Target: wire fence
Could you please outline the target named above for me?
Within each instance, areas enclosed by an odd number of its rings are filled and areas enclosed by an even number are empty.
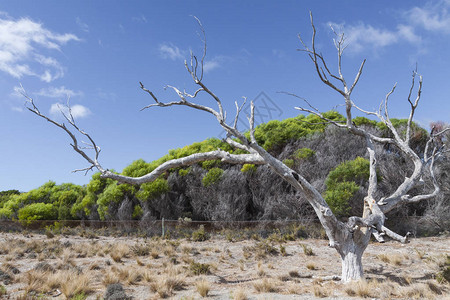
[[[100,235],[112,235],[135,234],[149,236],[183,237],[189,236],[195,231],[202,230],[208,233],[225,233],[229,231],[239,232],[244,235],[250,237],[255,234],[265,237],[275,232],[281,233],[294,232],[298,235],[304,237],[322,235],[320,223],[309,220],[275,220],[241,221],[194,221],[182,219],[178,220],[111,220],[107,221],[93,220],[34,220],[28,221],[6,220],[0,220],[0,232],[17,232],[30,231],[43,233],[47,231],[70,234],[78,234],[86,231]]]
[[[318,220],[313,219],[295,220],[264,220],[242,221],[193,221],[189,219],[169,220],[161,219],[163,220],[110,220],[106,221],[96,220],[29,220],[25,221],[13,220],[0,220],[0,232],[17,232],[30,231],[44,233],[49,231],[53,232],[69,234],[77,234],[89,232],[93,235],[132,235],[176,237],[185,237],[200,229],[208,233],[225,233],[228,231],[240,232],[240,234],[250,237],[255,234],[266,237],[275,232],[283,234],[287,233],[294,234],[298,237],[305,237],[325,238],[325,233]],[[391,226],[401,234],[406,234],[406,232],[411,232],[415,235],[422,235],[419,223],[421,217],[415,216],[403,217],[401,222],[395,222],[387,226]]]

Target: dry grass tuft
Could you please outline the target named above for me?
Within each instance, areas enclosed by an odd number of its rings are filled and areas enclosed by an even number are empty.
[[[76,295],[83,294],[88,294],[93,291],[92,282],[89,274],[78,274],[74,273],[70,274],[66,273],[68,274],[65,281],[60,288],[62,293],[69,299]]]
[[[240,287],[233,291],[232,295],[232,299],[235,300],[247,300],[248,298],[248,297],[245,291],[242,287]]]
[[[266,272],[263,266],[261,261],[259,261],[257,267],[257,272],[258,276],[262,277],[266,275]]]
[[[331,291],[328,289],[319,284],[314,284],[312,288],[312,293],[313,291],[314,296],[322,298],[328,297],[331,295]]]
[[[290,277],[295,278],[299,278],[300,276],[299,272],[295,270],[290,270],[292,271],[288,271],[290,272],[288,273]]]
[[[120,281],[119,276],[118,276],[115,271],[114,273],[111,269],[107,271],[102,278],[102,282],[105,287],[111,284],[119,283]]]
[[[364,280],[360,280],[358,281],[353,281],[347,284],[347,285],[345,289],[346,294],[350,296],[356,296],[365,298],[371,296],[370,290],[371,291],[373,287],[374,286]]]
[[[48,278],[49,274],[51,274],[47,271],[31,270],[24,274],[25,278],[24,280],[26,284],[25,289],[25,291],[27,294],[31,292],[47,292],[47,290],[45,290],[45,279]]]
[[[131,251],[128,245],[124,243],[118,243],[112,247],[110,254],[111,258],[116,262],[121,262],[123,258],[129,257]]]
[[[279,290],[278,287],[279,286],[278,282],[274,281],[275,280],[270,280],[267,278],[263,278],[262,280],[256,281],[253,285],[254,289],[258,292],[262,292],[267,293],[277,292]]]
[[[412,286],[404,287],[400,290],[401,296],[402,296],[408,299],[434,299],[435,297],[433,291],[431,290],[430,289],[429,285],[423,283],[419,283]]]
[[[156,292],[161,298],[166,298],[172,296],[174,291],[175,291],[183,289],[186,284],[185,279],[181,276],[172,276],[169,274],[165,274],[164,276],[159,278],[158,280],[153,282],[150,284],[150,288],[152,292]]]
[[[301,246],[303,249],[304,254],[307,256],[313,256],[315,255],[312,248],[310,246],[303,244],[301,244]]]
[[[197,291],[202,297],[206,297],[208,294],[211,288],[210,284],[207,280],[203,279],[201,280],[196,282],[195,285]]]
[[[317,268],[317,267],[314,263],[310,262],[311,263],[307,263],[306,268],[310,270],[316,270]]]
[[[382,254],[377,255],[377,258],[386,263],[390,263],[398,266],[401,265],[405,258],[403,255],[396,253],[386,254],[382,253]]]
[[[154,259],[158,259],[160,255],[158,249],[156,248],[152,248],[150,254],[150,256]]]

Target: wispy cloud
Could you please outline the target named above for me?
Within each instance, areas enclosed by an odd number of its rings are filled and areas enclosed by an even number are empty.
[[[347,39],[348,47],[348,51],[356,53],[363,51],[367,48],[377,50],[400,42],[401,41],[406,41],[412,43],[421,43],[421,38],[416,34],[411,26],[403,25],[398,25],[395,30],[377,28],[371,25],[365,24],[361,22],[356,25],[346,25],[333,23],[329,23],[329,25],[336,29],[340,28],[344,32]]]
[[[46,82],[50,82],[64,75],[63,66],[54,58],[41,53],[46,50],[55,50],[60,51],[62,46],[71,41],[79,41],[78,37],[72,34],[58,34],[44,28],[42,24],[35,22],[28,18],[23,18],[16,20],[3,13],[0,17],[0,70],[16,78],[21,78],[24,76],[35,76]]]
[[[407,17],[412,24],[422,27],[427,30],[432,31],[441,31],[446,33],[450,33],[450,16],[449,12],[450,6],[450,1],[440,1],[428,2],[422,7],[415,7],[407,11],[406,14]]]
[[[286,57],[286,55],[285,51],[278,49],[272,49],[272,55],[279,59],[282,59]]]
[[[349,44],[348,51],[356,53],[364,50],[368,48],[376,51],[380,49],[397,43],[406,42],[415,45],[421,54],[427,51],[424,42],[427,38],[423,31],[424,30],[438,34],[450,34],[450,0],[441,0],[439,1],[429,1],[423,4],[423,7],[416,6],[410,9],[404,11],[399,14],[403,21],[396,25],[394,29],[379,28],[375,26],[361,22],[356,25],[338,24],[331,22],[327,23],[337,29],[342,28],[346,35]]]
[[[77,104],[70,107],[72,116],[76,119],[78,118],[82,118],[86,117],[91,114],[91,111],[86,107],[82,105]],[[69,109],[66,106],[59,103],[55,103],[51,105],[50,110],[50,114],[51,114],[55,116],[61,115],[61,111],[62,112],[67,115],[69,113]]]
[[[148,22],[147,18],[143,15],[136,17],[132,17],[132,19],[134,22],[141,23],[148,23]]]
[[[45,97],[54,98],[65,98],[70,97],[70,98],[78,96],[82,96],[84,94],[80,91],[74,91],[70,89],[68,89],[64,86],[59,86],[61,87],[52,87],[44,88],[35,93],[36,95]]]
[[[179,48],[172,44],[161,44],[159,47],[159,52],[161,56],[162,57],[166,59],[177,60],[183,60],[185,57],[185,51],[180,50]]]
[[[81,30],[85,32],[89,32],[89,28],[88,24],[84,23],[78,16],[76,19],[76,23]]]

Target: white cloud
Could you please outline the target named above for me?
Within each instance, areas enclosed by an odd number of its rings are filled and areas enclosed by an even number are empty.
[[[356,25],[345,25],[333,23],[328,24],[334,28],[341,28],[345,34],[349,52],[357,53],[362,51],[367,48],[376,50],[382,48],[404,41],[411,43],[416,43],[418,46],[421,42],[421,37],[416,34],[413,27],[401,24],[394,30],[383,29],[374,27],[370,25],[361,22]]]
[[[74,91],[70,89],[68,89],[64,86],[59,86],[61,87],[54,87],[44,88],[40,90],[36,93],[36,95],[41,96],[52,98],[65,98],[70,97],[70,98],[78,96],[82,96],[84,94],[80,91]]]
[[[419,45],[422,41],[421,37],[414,32],[414,28],[411,26],[401,24],[397,26],[397,32],[398,36],[404,39],[409,42],[414,43],[419,43]]]
[[[159,52],[162,57],[166,59],[168,58],[172,60],[176,60],[180,59],[180,60],[184,59],[185,53],[177,47],[171,44],[163,44],[159,46]]]
[[[76,23],[82,31],[87,32],[89,32],[89,26],[85,23],[78,17],[76,19]]]
[[[82,118],[86,117],[91,114],[91,111],[86,107],[78,104],[70,107],[71,109],[72,116],[76,119],[78,118]],[[54,103],[53,105],[52,103],[50,110],[50,114],[58,116],[59,115],[61,115],[61,111],[68,116],[69,110],[66,106],[59,103]]]
[[[203,69],[205,73],[208,72],[212,71],[212,70],[220,67],[221,66],[220,61],[212,59],[214,60],[206,61],[204,63]]]
[[[79,41],[78,37],[72,34],[61,34],[55,33],[43,27],[43,25],[26,18],[15,20],[6,15],[2,14],[0,16],[0,70],[16,78],[21,78],[24,76],[35,76],[44,81],[49,82],[63,76],[64,74],[63,69],[59,62],[54,58],[42,54],[42,50],[55,50],[60,51],[61,47],[70,41]]]
[[[215,69],[220,68],[228,63],[230,63],[234,61],[236,59],[231,57],[223,55],[219,55],[214,57],[210,60],[206,60],[204,63],[204,67],[203,68],[205,73],[209,72]]]
[[[405,13],[410,22],[414,24],[422,27],[427,30],[432,31],[443,31],[450,34],[450,16],[449,12],[450,6],[450,1],[441,1],[429,2],[424,5],[424,7],[415,7]]]
[[[328,24],[334,28],[343,28],[348,44],[349,44],[348,51],[353,52],[361,52],[364,48],[369,47],[374,48],[378,48],[387,46],[397,42],[398,38],[395,32],[392,31],[375,28],[371,25],[367,25],[362,22],[356,25],[343,26],[342,24],[330,23]]]

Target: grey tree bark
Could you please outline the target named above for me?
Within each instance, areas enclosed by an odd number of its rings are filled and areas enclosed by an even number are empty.
[[[413,71],[413,80],[408,98],[411,108],[405,137],[401,136],[391,122],[387,108],[390,95],[394,92],[395,86],[387,94],[378,111],[367,111],[357,106],[352,100],[351,95],[361,76],[365,62],[363,61],[351,85],[348,85],[342,73],[341,63],[344,49],[344,34],[336,34],[335,44],[338,56],[337,75],[331,72],[323,56],[316,51],[315,44],[316,31],[311,13],[312,43],[310,48],[300,39],[303,46],[302,50],[308,54],[319,78],[324,84],[343,96],[347,119],[345,124],[340,123],[327,119],[305,99],[306,107],[295,107],[301,111],[317,115],[325,122],[347,130],[366,139],[370,163],[369,189],[367,195],[363,200],[364,210],[362,217],[353,216],[345,223],[338,220],[320,193],[301,175],[273,156],[258,144],[254,135],[254,105],[252,101],[250,114],[248,118],[250,126],[250,139],[237,129],[237,122],[246,100],[240,106],[236,101],[236,111],[234,119],[229,123],[220,98],[206,86],[203,79],[206,50],[206,37],[201,22],[196,18],[203,34],[204,51],[200,60],[191,52],[190,61],[185,61],[185,67],[198,88],[192,95],[173,86],[166,86],[176,94],[177,100],[166,102],[160,101],[158,97],[140,82],[140,88],[151,96],[155,103],[145,106],[142,110],[154,107],[167,107],[180,105],[203,111],[215,117],[219,124],[227,133],[225,142],[248,153],[237,155],[221,150],[195,154],[166,162],[148,174],[135,178],[114,173],[103,167],[98,160],[100,149],[88,133],[78,127],[71,113],[70,106],[67,114],[63,114],[72,130],[63,123],[58,123],[39,111],[32,98],[22,91],[28,102],[28,109],[33,113],[65,131],[72,140],[72,148],[91,164],[86,168],[75,171],[88,171],[96,168],[104,178],[109,178],[125,183],[137,185],[155,180],[166,171],[172,168],[191,165],[202,161],[219,159],[230,164],[265,164],[307,198],[326,232],[330,246],[336,249],[342,260],[342,268],[341,281],[346,282],[363,278],[362,256],[372,235],[380,242],[384,242],[384,234],[403,243],[407,243],[407,236],[403,237],[384,227],[385,213],[406,204],[432,198],[440,192],[433,170],[434,161],[443,152],[443,147],[437,148],[434,140],[448,130],[430,134],[423,158],[414,152],[409,145],[413,118],[420,99],[423,79],[420,75],[416,98],[411,100],[417,74]],[[380,197],[377,193],[377,180],[376,171],[377,161],[373,143],[393,144],[402,151],[414,166],[414,172],[403,181],[394,193]],[[352,124],[352,113],[353,109],[378,118],[388,127],[392,134],[392,138],[380,137]],[[420,181],[425,171],[430,173],[434,190],[428,194],[412,196],[408,194]],[[193,102],[200,93],[209,95],[215,104],[215,108]],[[78,145],[77,133],[85,137],[90,141],[87,147]],[[93,151],[93,156],[86,153],[89,149]]]

